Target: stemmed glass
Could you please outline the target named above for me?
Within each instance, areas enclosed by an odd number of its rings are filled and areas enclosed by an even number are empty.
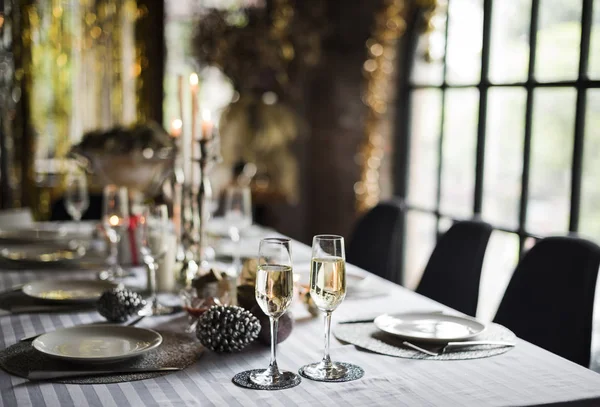
[[[149,289],[153,315],[157,315],[166,314],[171,312],[171,308],[162,306],[158,301],[157,294],[157,283],[156,278],[157,262],[163,258],[166,254],[168,249],[168,243],[169,225],[168,210],[166,205],[151,205],[144,208],[140,219],[140,223],[142,235],[140,251],[147,266],[149,271],[148,278],[148,285]]]
[[[250,187],[232,186],[227,188],[226,193],[224,218],[228,226],[228,233],[235,246],[234,251],[234,265],[237,274],[241,271],[240,248],[242,231],[252,225],[252,215],[251,192]]]
[[[349,379],[351,373],[363,372],[360,367],[342,362],[332,362],[329,353],[331,317],[332,313],[344,300],[346,292],[345,257],[344,241],[343,237],[335,235],[318,235],[313,238],[310,283],[310,295],[316,306],[324,312],[325,338],[324,356],[320,362],[307,365],[301,368],[299,372],[302,376],[319,381],[344,381]]]
[[[242,375],[247,375],[249,383],[239,383],[247,387],[252,387],[252,383],[262,389],[278,389],[294,387],[302,381],[299,376],[291,372],[279,370],[276,359],[276,348],[277,342],[278,320],[288,310],[293,298],[293,278],[290,240],[283,238],[266,238],[261,240],[259,247],[259,264],[256,277],[255,295],[257,302],[264,313],[269,316],[271,333],[271,354],[269,366],[266,370],[254,370],[242,373]]]
[[[108,279],[123,278],[125,273],[119,263],[118,246],[122,232],[128,229],[129,223],[129,210],[128,193],[127,188],[114,185],[106,185],[103,191],[103,225],[105,229],[111,245],[110,254],[110,261],[111,265],[106,276]]]
[[[81,172],[70,172],[67,176],[66,181],[66,185],[64,201],[65,208],[68,214],[79,224],[83,214],[88,208],[89,204],[87,181],[85,174]]]

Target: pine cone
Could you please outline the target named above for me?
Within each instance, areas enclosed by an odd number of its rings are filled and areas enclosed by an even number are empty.
[[[130,290],[118,288],[115,288],[104,292],[97,302],[97,310],[101,315],[110,321],[115,322],[124,322],[132,315],[136,313],[146,305],[146,302],[141,295]]]
[[[236,352],[241,350],[257,338],[261,328],[259,320],[251,313],[240,307],[234,306],[223,306],[215,305],[208,309],[198,321],[196,334],[201,343],[207,348],[216,352]]]

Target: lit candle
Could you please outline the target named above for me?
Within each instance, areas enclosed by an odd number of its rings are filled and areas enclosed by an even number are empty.
[[[198,159],[199,153],[197,143],[197,122],[198,100],[199,77],[196,73],[192,73],[189,78],[192,108],[191,117],[191,153],[192,160]],[[196,185],[196,181],[199,177],[197,165],[194,161],[192,164],[191,181],[192,186]]]
[[[211,114],[209,110],[207,109],[203,109],[202,114],[202,125],[201,123],[202,137],[204,139],[210,139],[212,136],[213,127],[213,123],[211,120]]]
[[[171,136],[175,137],[176,138],[180,136],[182,132],[182,129],[183,123],[181,119],[173,119],[171,123]]]

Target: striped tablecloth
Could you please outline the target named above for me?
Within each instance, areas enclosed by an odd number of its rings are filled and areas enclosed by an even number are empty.
[[[364,352],[350,345],[342,345],[332,339],[332,355],[334,359],[355,363],[363,367],[366,373],[361,380],[345,383],[324,383],[305,380],[296,388],[273,392],[242,389],[233,385],[230,378],[242,370],[267,367],[269,354],[268,348],[257,345],[239,354],[219,355],[207,352],[192,366],[186,370],[155,379],[135,382],[106,385],[70,385],[46,383],[33,383],[0,371],[0,404],[7,406],[162,406],[315,406],[319,405],[372,406],[516,406],[563,402],[580,402],[585,399],[599,399],[588,405],[600,405],[600,375],[570,362],[523,341],[519,341],[517,347],[502,355],[484,359],[457,361],[440,361],[401,359]],[[390,293],[386,297],[353,299],[351,295],[334,314],[334,320],[357,318],[384,312],[419,310],[440,310],[442,306],[398,286],[370,276],[372,286],[385,287]],[[100,319],[95,311],[69,314],[26,314],[0,317],[0,346],[10,346],[22,337],[62,327],[91,322]],[[278,360],[280,368],[295,371],[304,364],[321,359],[323,330],[321,320],[299,318],[292,334],[278,349]],[[0,291],[32,279],[66,277],[79,273],[50,271],[16,271],[0,270]],[[146,318],[140,326],[182,330],[186,324],[184,316]]]

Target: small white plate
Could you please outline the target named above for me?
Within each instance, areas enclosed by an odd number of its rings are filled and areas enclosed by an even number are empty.
[[[162,336],[153,330],[135,327],[114,325],[88,325],[61,329],[41,335],[33,341],[32,345],[38,351],[52,357],[75,362],[87,362],[102,363],[118,361],[138,356],[158,347],[162,342]]]
[[[48,301],[67,302],[88,302],[97,301],[104,291],[114,288],[118,285],[110,281],[94,280],[40,280],[25,284],[22,289],[23,293],[31,297]]]
[[[389,315],[389,314],[382,315],[373,320],[377,328],[387,333],[405,338],[423,342],[427,342],[442,343],[452,341],[458,341],[470,339],[480,334],[486,329],[486,325],[472,318],[449,315],[440,313],[420,312],[412,312]]]

